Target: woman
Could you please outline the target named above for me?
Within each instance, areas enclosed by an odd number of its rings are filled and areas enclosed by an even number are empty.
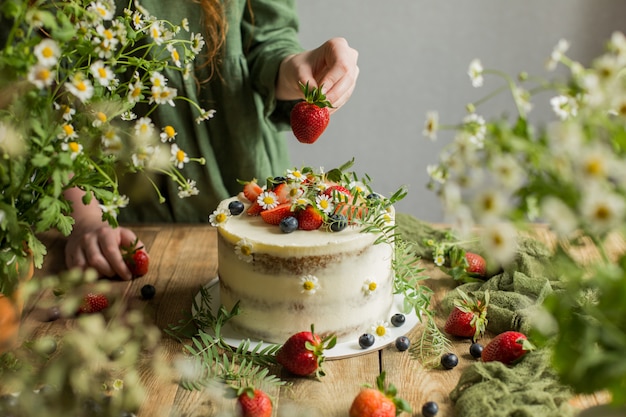
[[[195,99],[203,108],[216,110],[214,119],[199,125],[194,122],[196,115],[183,102],[174,106],[158,106],[158,113],[151,116],[156,125],[179,125],[175,141],[189,154],[206,158],[206,165],[187,165],[184,169],[184,176],[196,181],[199,195],[179,200],[176,185],[164,179],[152,178],[167,202],[160,205],[151,184],[138,182],[124,185],[125,193],[130,196],[131,205],[120,212],[120,222],[203,222],[222,199],[235,194],[241,189],[237,179],[264,178],[283,172],[289,166],[286,142],[280,131],[288,128],[288,116],[294,101],[303,98],[297,82],[308,82],[313,86],[323,85],[327,98],[333,105],[333,111],[345,104],[354,89],[359,70],[357,64],[358,53],[342,38],[331,39],[314,50],[304,51],[297,39],[298,22],[294,0],[184,0],[173,2],[158,0],[144,0],[139,3],[151,13],[176,23],[188,19],[191,32],[202,33],[207,43],[207,52],[202,63],[196,69],[195,79],[184,80],[178,72],[165,73],[169,85],[177,89],[179,93]],[[82,191],[74,189],[67,192],[67,197],[73,201],[75,225],[66,247],[66,262],[68,267],[93,267],[103,276],[128,279],[132,277],[121,256],[119,246],[129,246],[136,238],[134,231],[124,227],[112,228],[101,219],[101,211],[95,199],[88,206],[81,203]]]

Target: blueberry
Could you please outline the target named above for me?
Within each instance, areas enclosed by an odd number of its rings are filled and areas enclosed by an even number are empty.
[[[46,320],[49,321],[54,321],[60,318],[61,316],[61,311],[59,307],[57,306],[51,306],[47,311]]]
[[[435,417],[439,410],[438,404],[436,402],[432,401],[427,401],[429,402],[424,403],[422,407],[422,416],[425,417]]]
[[[272,183],[277,184],[287,182],[287,178],[283,176],[277,176],[272,179]]]
[[[234,200],[229,203],[228,208],[230,212],[231,215],[235,216],[241,214],[244,210],[244,205],[241,201],[235,200]]]
[[[469,349],[469,352],[472,357],[477,358],[475,359],[481,358],[483,350],[483,346],[479,343],[472,343]]]
[[[377,200],[381,198],[381,196],[379,194],[375,193],[371,193],[366,196],[366,199],[371,200]]]
[[[395,313],[391,318],[391,322],[393,326],[398,327],[402,326],[405,322],[406,319],[404,315],[400,313]]]
[[[155,296],[156,292],[156,290],[154,286],[150,284],[145,284],[141,289],[141,294],[142,298],[147,300],[151,299]]]
[[[445,353],[441,358],[441,365],[446,369],[451,369],[457,366],[458,364],[458,356],[453,353]]]
[[[329,216],[329,226],[331,231],[336,232],[342,231],[342,230],[346,228],[347,224],[346,217],[340,214],[333,214]]]
[[[372,334],[368,333],[363,333],[359,338],[359,343],[360,347],[364,349],[370,347],[374,344],[375,340],[374,336]]]
[[[299,224],[297,218],[293,216],[289,216],[284,218],[280,221],[280,222],[279,226],[282,232],[285,233],[290,233],[298,229]]]
[[[400,351],[405,351],[409,348],[410,344],[410,341],[408,337],[404,336],[401,336],[396,339],[395,344],[396,348]]]

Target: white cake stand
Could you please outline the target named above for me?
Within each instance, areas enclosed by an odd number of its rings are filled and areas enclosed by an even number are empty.
[[[405,314],[405,323],[399,327],[395,327],[390,324],[387,330],[385,338],[375,337],[375,343],[371,346],[364,349],[359,346],[358,339],[339,342],[331,349],[325,350],[324,355],[326,360],[341,359],[370,353],[374,351],[379,350],[391,344],[395,343],[396,338],[407,334],[420,323],[419,317],[415,313]],[[232,328],[227,321],[221,330],[222,339],[230,346],[237,347],[245,340],[249,340],[251,349],[255,347],[261,342],[261,349],[272,344],[244,337]],[[211,297],[210,309],[212,314],[216,315],[220,305],[220,294],[218,282],[219,278],[215,277],[204,286],[204,290],[208,292]],[[402,309],[404,297],[396,293],[390,314],[390,316],[396,313],[402,313]],[[192,307],[192,314],[194,318],[197,312],[194,306],[201,306],[202,301],[202,291],[196,295],[194,304]]]

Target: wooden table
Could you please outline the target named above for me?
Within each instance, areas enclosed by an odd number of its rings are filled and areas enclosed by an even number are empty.
[[[440,407],[439,417],[454,417],[453,406],[447,395],[455,386],[461,373],[473,360],[468,352],[469,341],[453,341],[453,351],[461,361],[454,370],[426,369],[406,352],[399,352],[393,345],[375,352],[345,359],[326,361],[325,368],[327,375],[320,380],[313,378],[293,378],[286,374],[279,375],[293,384],[269,393],[274,398],[275,416],[292,416],[343,417],[347,415],[351,402],[364,383],[373,383],[381,371],[387,371],[387,380],[398,388],[398,396],[410,402],[416,416],[420,416],[421,405],[427,401],[436,401]],[[207,225],[144,225],[133,228],[149,249],[152,267],[146,276],[129,282],[113,282],[113,291],[126,299],[135,308],[142,308],[160,328],[166,328],[184,318],[201,286],[216,275],[217,246],[215,229]],[[228,415],[235,410],[235,401],[212,391],[189,391],[182,388],[174,381],[158,381],[149,371],[142,376],[149,395],[139,413],[139,417],[206,417]],[[43,269],[36,273],[40,276],[59,271],[63,264],[64,237],[50,232],[42,237],[50,250]],[[43,322],[33,313],[36,299],[30,301],[25,311],[25,323],[33,327],[34,334],[59,334],[69,325],[66,320]],[[434,305],[453,285],[453,281],[431,265],[425,264],[428,283],[434,290]],[[160,343],[169,359],[181,353],[181,343],[165,335]],[[150,283],[157,288],[157,296],[151,301],[138,301],[141,286]],[[583,408],[598,401],[595,397],[581,398],[578,405]],[[298,407],[295,415],[292,407]],[[443,324],[441,313],[438,320]]]

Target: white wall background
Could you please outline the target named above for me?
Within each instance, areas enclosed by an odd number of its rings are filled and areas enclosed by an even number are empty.
[[[498,78],[487,77],[481,90],[473,88],[466,73],[470,60],[479,57],[485,67],[503,70],[511,74],[527,71],[533,74],[547,75],[543,65],[559,38],[570,40],[569,56],[585,64],[602,52],[606,41],[614,30],[626,31],[626,0],[386,0],[299,0],[298,5],[301,22],[301,40],[305,48],[314,48],[330,37],[343,36],[359,51],[360,74],[357,87],[350,102],[332,116],[328,129],[315,145],[304,145],[289,137],[291,158],[294,165],[333,168],[354,157],[357,161],[353,169],[360,174],[369,174],[377,191],[388,195],[404,184],[408,186],[409,194],[396,208],[428,221],[443,221],[441,207],[434,193],[426,189],[426,166],[437,162],[439,152],[450,136],[441,135],[435,144],[422,137],[426,111],[438,110],[441,123],[457,123],[465,114],[465,105],[501,85]],[[503,113],[509,101],[504,96],[488,108],[478,110],[484,116]],[[537,106],[532,115],[538,120],[552,117],[548,107]]]

